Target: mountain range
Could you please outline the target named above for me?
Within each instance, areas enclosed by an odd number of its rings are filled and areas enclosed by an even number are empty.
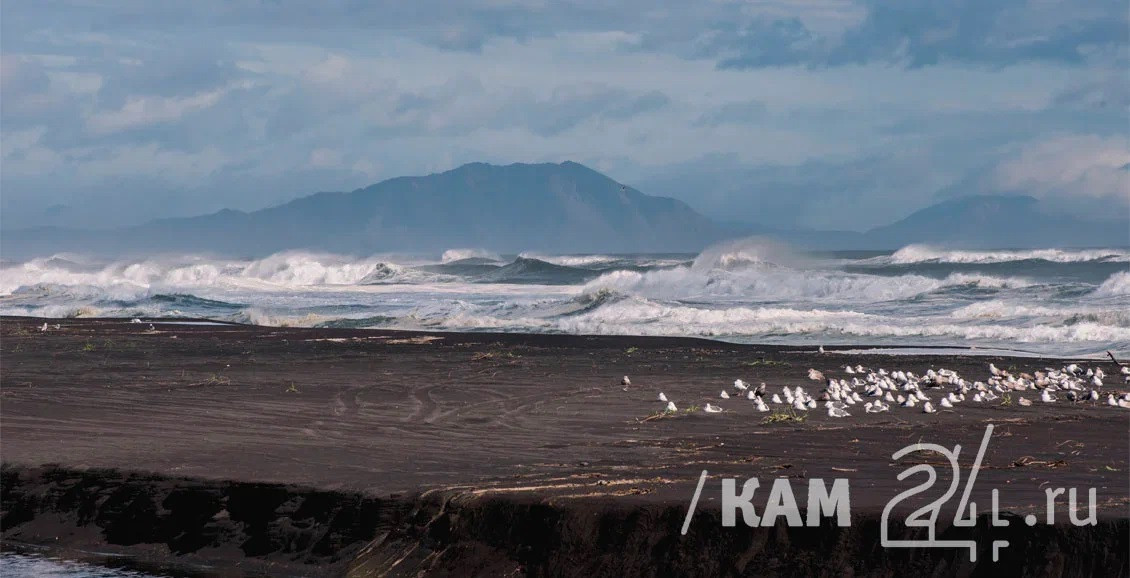
[[[737,221],[721,223],[701,215],[681,200],[645,194],[575,162],[556,164],[515,164],[503,166],[473,162],[446,172],[424,176],[395,178],[349,192],[320,192],[284,204],[252,212],[225,210],[202,216],[160,220],[122,229],[101,231],[46,227],[0,231],[0,249],[8,259],[70,251],[122,256],[158,252],[205,252],[235,256],[259,256],[287,249],[303,249],[358,254],[396,251],[426,253],[454,247],[477,247],[505,253],[529,250],[552,252],[693,252],[724,239],[756,235],[771,236],[800,247],[826,249],[889,249],[919,242],[958,248],[1012,248],[1066,246],[1122,246],[1130,244],[1130,221],[1084,221],[1074,217],[1044,213],[1036,199],[1024,196],[976,196],[953,199],[922,209],[897,222],[864,232],[781,230]]]

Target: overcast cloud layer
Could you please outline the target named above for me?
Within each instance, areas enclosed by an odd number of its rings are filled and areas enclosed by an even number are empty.
[[[445,170],[473,160],[500,163],[576,160],[649,193],[679,197],[712,217],[783,225],[858,230],[882,224],[946,196],[998,192],[1032,194],[1054,207],[1097,215],[1126,215],[1130,208],[1130,97],[1128,13],[1125,0],[876,1],[830,0],[703,1],[685,3],[521,0],[326,2],[248,0],[165,3],[144,0],[41,2],[26,0],[0,3],[0,207],[5,228],[48,223],[130,223],[155,217],[204,213],[222,208],[255,209],[316,191],[354,189],[389,177]]]

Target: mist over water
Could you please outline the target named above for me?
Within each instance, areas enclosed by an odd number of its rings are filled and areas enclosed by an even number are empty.
[[[733,341],[790,344],[834,344],[972,346],[1055,355],[1096,354],[1108,349],[1130,353],[1130,253],[1127,249],[962,251],[911,245],[894,252],[804,253],[763,241],[749,240],[713,246],[700,254],[648,255],[501,255],[478,249],[451,249],[440,255],[417,257],[380,255],[363,258],[290,251],[255,260],[227,260],[197,256],[159,257],[129,262],[97,262],[75,254],[0,264],[0,314],[54,317],[194,317],[268,325],[362,327],[435,330],[699,336]]]

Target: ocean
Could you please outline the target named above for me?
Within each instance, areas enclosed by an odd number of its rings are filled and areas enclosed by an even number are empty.
[[[0,314],[51,317],[195,318],[279,326],[362,327],[424,330],[691,336],[738,342],[775,344],[962,347],[1056,356],[1130,354],[1130,249],[959,251],[915,245],[884,252],[804,252],[765,241],[747,240],[714,246],[699,254],[501,255],[474,249],[452,249],[440,255],[376,255],[362,258],[306,252],[285,252],[258,259],[221,259],[192,255],[109,261],[67,254],[18,262],[0,262]]]

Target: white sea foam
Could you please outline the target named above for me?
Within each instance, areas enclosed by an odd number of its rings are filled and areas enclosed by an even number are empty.
[[[352,259],[334,255],[299,252],[285,252],[252,261],[233,261],[227,260],[205,261],[192,257],[177,259],[153,259],[129,263],[112,263],[92,270],[68,266],[56,260],[36,259],[0,270],[0,295],[10,295],[22,288],[41,286],[98,287],[111,291],[116,288],[157,289],[182,287],[239,286],[257,282],[280,287],[304,287],[324,285],[351,285],[367,283],[402,283],[443,281],[447,277],[420,271],[374,258]]]
[[[444,252],[441,257],[441,262],[446,263],[467,259],[476,258],[486,259],[494,261],[502,261],[501,257],[496,253],[484,249],[468,248],[457,248],[455,249],[449,249]]]
[[[968,286],[998,289],[1032,286],[1032,281],[1021,278],[966,274],[953,274],[941,279],[917,275],[883,276],[820,270],[796,270],[782,267],[764,268],[745,268],[734,271],[691,266],[647,272],[616,271],[605,274],[585,285],[584,292],[591,293],[609,289],[624,293],[664,299],[694,299],[726,297],[759,300],[785,300],[808,299],[874,302],[908,298],[947,287]]]
[[[897,251],[888,257],[879,257],[874,261],[898,264],[936,263],[976,264],[999,263],[1028,260],[1040,260],[1059,263],[1065,263],[1095,261],[1112,262],[1130,262],[1130,251],[1119,249],[1091,249],[1087,250],[1043,249],[1012,251],[986,251],[952,250],[921,245],[909,245]]]
[[[1094,295],[1099,297],[1120,296],[1130,296],[1130,271],[1121,271],[1113,274],[1094,291]],[[1126,305],[1130,308],[1130,302]]]
[[[516,317],[487,307],[461,306],[446,312],[434,310],[429,314],[416,316],[406,322],[437,329],[462,330],[524,330],[593,334],[638,335],[690,335],[712,337],[752,336],[772,339],[776,338],[824,335],[855,342],[862,338],[943,338],[948,340],[1017,343],[1067,343],[1090,342],[1105,343],[1130,342],[1130,327],[1087,321],[1076,323],[1042,323],[1025,325],[977,324],[920,317],[897,317],[850,311],[777,307],[739,307],[715,308],[668,304],[635,298],[616,301],[575,316],[547,318],[537,316],[535,310],[526,310]]]
[[[521,258],[534,259],[562,266],[577,267],[582,267],[619,261],[621,258],[605,255],[567,255],[555,256],[529,252],[524,252],[519,255]]]

